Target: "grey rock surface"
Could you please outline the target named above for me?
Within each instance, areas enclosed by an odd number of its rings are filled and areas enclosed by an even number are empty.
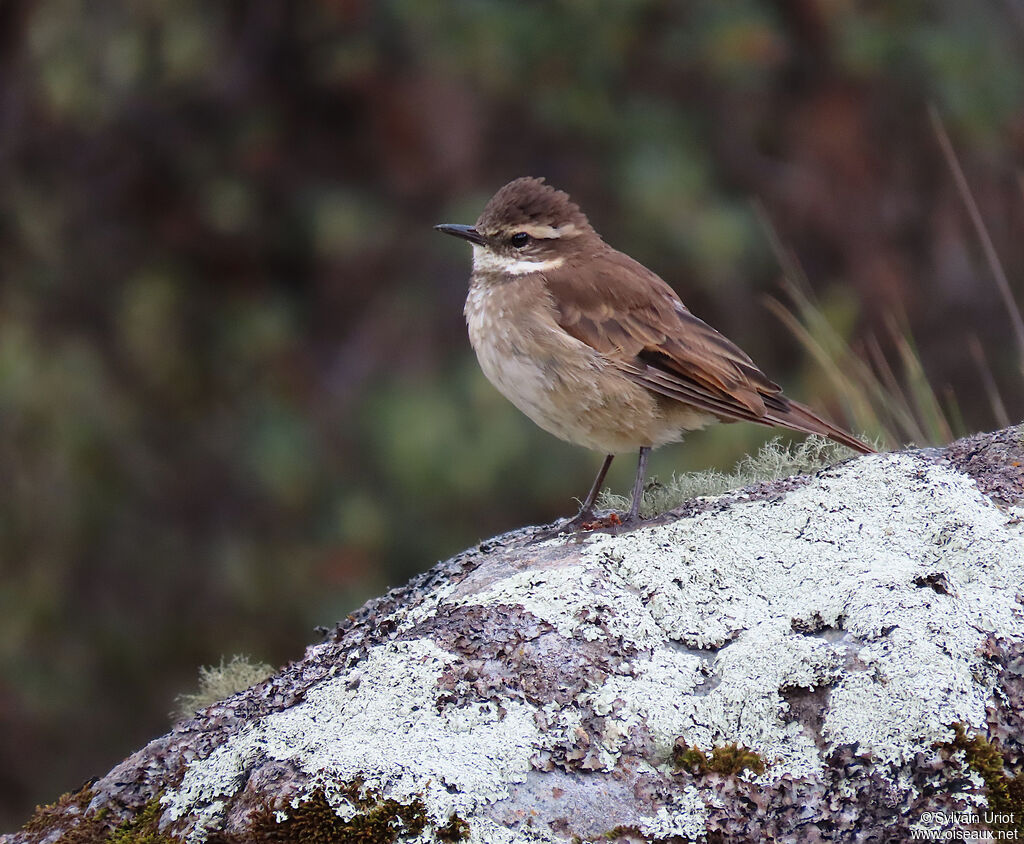
[[[56,809],[33,829],[1,838],[5,843],[56,840],[102,813],[105,825],[122,828],[148,806],[163,835],[190,841],[305,840],[296,825],[304,806],[327,805],[345,830],[380,822],[364,841],[564,842],[569,841],[904,841],[916,830],[981,829],[993,790],[966,743],[954,741],[954,725],[1002,754],[1007,779],[1024,764],[1024,468],[1022,429],[1014,428],[931,449],[864,457],[806,476],[694,501],[633,531],[541,539],[533,528],[513,532],[456,556],[359,610],[279,674],[180,723],[95,782],[74,807]]]

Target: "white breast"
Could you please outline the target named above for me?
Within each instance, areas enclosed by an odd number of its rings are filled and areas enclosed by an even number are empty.
[[[617,405],[613,413],[628,418],[617,398],[608,395],[607,388],[620,380],[605,360],[592,349],[564,332],[556,323],[553,304],[540,276],[533,282],[527,278],[489,284],[473,284],[467,300],[465,310],[470,339],[483,372],[501,393],[541,428],[564,440],[608,453],[619,450],[618,441],[611,442],[593,427],[608,428],[606,417],[610,398]],[[622,380],[624,387],[632,393],[640,390]]]
[[[549,393],[558,387],[558,376],[550,364],[546,366],[537,339],[538,334],[535,317],[515,307],[516,317],[512,317],[514,302],[507,285],[493,286],[473,285],[466,301],[465,312],[470,340],[484,374],[513,404],[537,422],[536,416],[545,412],[541,409],[549,403]]]
[[[683,431],[703,427],[710,418],[681,404],[666,415],[662,402],[653,394],[630,379],[615,363],[565,332],[557,323],[554,304],[540,273],[513,278],[475,275],[465,306],[469,336],[484,374],[506,398],[541,428],[566,441],[608,454],[632,451],[641,446],[656,446],[679,439]]]

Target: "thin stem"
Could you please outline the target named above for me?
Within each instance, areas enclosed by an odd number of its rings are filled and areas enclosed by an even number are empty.
[[[932,124],[940,146],[984,251],[988,265],[994,276],[1014,328],[1020,359],[1020,364],[1024,369],[1024,319],[1012,293],[1006,274],[959,162],[951,141],[935,106],[930,104],[929,111]]]
[[[968,348],[976,365],[984,388],[989,400],[996,421],[1000,428],[1006,428],[1010,426],[1010,419],[989,366],[982,346],[976,335],[972,334],[968,338]]]

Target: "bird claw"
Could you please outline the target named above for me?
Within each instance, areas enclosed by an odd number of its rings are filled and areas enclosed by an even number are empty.
[[[646,520],[637,514],[630,514],[618,521],[618,525],[621,529],[630,530],[638,527]]]
[[[622,529],[629,529],[639,526],[642,520],[638,516],[622,515],[615,511],[611,511],[601,514],[596,513],[592,510],[581,510],[576,516],[557,522],[549,528],[538,533],[537,538],[542,540],[556,537],[562,535],[576,535],[584,533],[604,531],[615,534]]]
[[[587,514],[588,518],[578,522],[577,525],[580,531],[591,531],[603,529],[616,528],[624,523],[617,512],[612,511],[602,517],[597,517],[593,514]],[[572,522],[576,522],[575,518]]]

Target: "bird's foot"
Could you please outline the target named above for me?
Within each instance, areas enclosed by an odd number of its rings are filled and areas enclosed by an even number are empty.
[[[585,514],[586,517],[578,521],[576,520],[581,518],[578,516],[570,522],[581,532],[586,532],[605,529],[612,529],[619,526],[623,523],[619,513],[612,511],[604,515],[598,516],[592,513]]]
[[[639,514],[631,513],[624,516],[618,521],[617,526],[623,530],[631,530],[640,527],[645,520]]]
[[[547,539],[556,537],[560,535],[577,535],[583,533],[602,531],[614,533],[624,526],[635,526],[640,523],[638,518],[631,522],[615,511],[610,511],[598,513],[591,509],[583,509],[576,516],[556,522],[549,528],[542,531],[537,534],[538,539]]]

